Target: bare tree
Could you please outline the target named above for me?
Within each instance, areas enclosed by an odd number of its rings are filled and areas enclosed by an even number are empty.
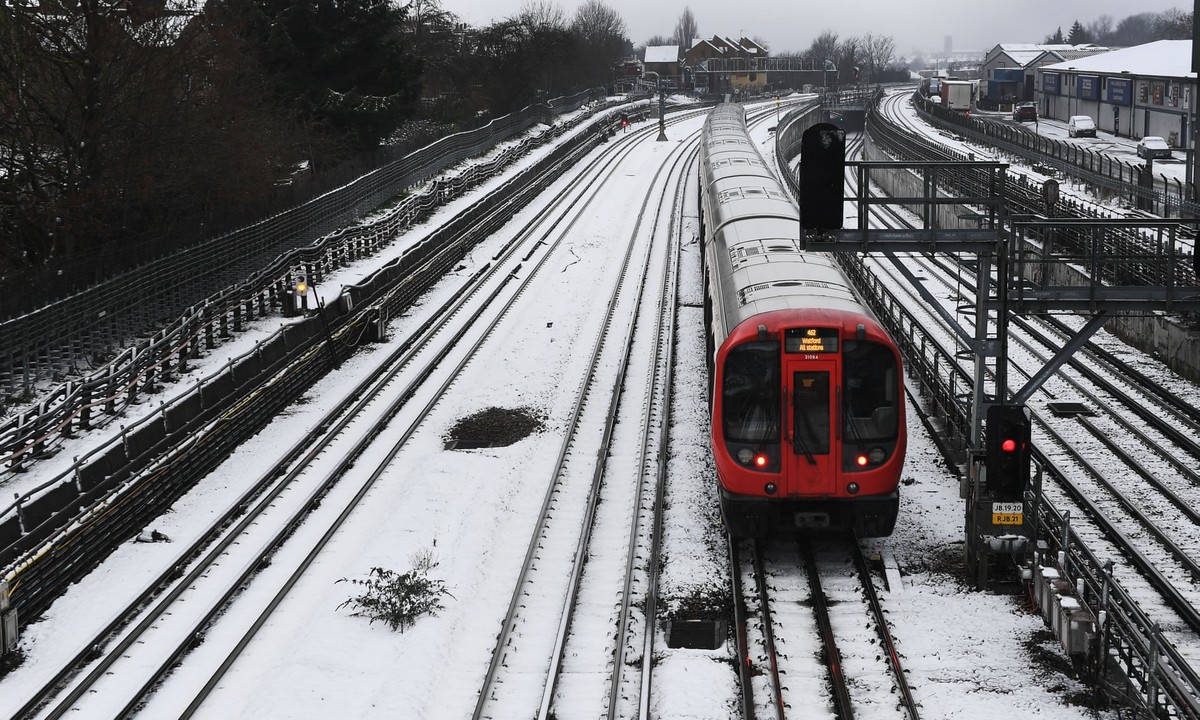
[[[443,38],[439,37],[445,29],[452,28],[458,21],[456,14],[442,8],[440,0],[410,0],[404,27],[412,40],[414,54],[426,59],[432,54],[437,54],[437,45]]]
[[[1157,16],[1153,13],[1145,12],[1128,16],[1119,22],[1115,31],[1116,43],[1125,46],[1130,46],[1144,44],[1154,40],[1153,26]]]
[[[1105,14],[1095,20],[1087,25],[1087,31],[1095,43],[1107,45],[1111,43],[1114,24],[1113,16]]]
[[[839,43],[837,54],[838,58],[835,64],[839,71],[839,78],[855,79],[855,68],[860,68],[866,63],[863,52],[864,44],[861,38],[855,37],[850,37]]]
[[[526,0],[516,18],[529,29],[553,30],[566,30],[568,26],[567,17],[562,7],[550,0]]]
[[[880,71],[888,67],[893,61],[895,57],[895,40],[890,36],[871,33],[863,37],[864,52],[870,76],[875,76]]]
[[[1154,25],[1154,31],[1155,39],[1167,39],[1171,40],[1192,39],[1193,14],[1176,8],[1170,8],[1159,14]]]
[[[838,34],[832,30],[826,29],[812,42],[807,54],[820,62],[827,60],[831,61],[836,65],[840,57],[838,53],[839,47]]]
[[[672,37],[673,43],[685,51],[690,48],[693,40],[698,37],[698,27],[696,19],[690,8],[685,6],[684,10],[680,16]]]
[[[627,42],[625,22],[615,10],[601,0],[587,0],[576,12],[571,27],[572,33],[576,36],[580,50],[580,60],[582,79],[590,84],[603,84],[609,80],[610,68],[623,57]]]
[[[623,41],[626,31],[626,23],[614,9],[600,0],[588,0],[577,10],[571,25],[572,30],[587,43],[594,46],[602,45],[615,37]]]

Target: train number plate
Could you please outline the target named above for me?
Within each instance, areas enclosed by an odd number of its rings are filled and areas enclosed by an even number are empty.
[[[992,504],[992,524],[997,525],[1019,525],[1023,524],[1023,503],[1019,502],[996,502]]]

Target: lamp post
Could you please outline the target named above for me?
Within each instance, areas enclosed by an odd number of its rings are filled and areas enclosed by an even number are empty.
[[[339,367],[339,362],[336,350],[328,324],[324,314],[325,308],[319,294],[314,294],[318,308],[318,313],[322,326],[327,346],[331,360],[331,369],[335,369]],[[301,307],[303,311],[307,312],[307,294],[310,287],[305,281],[301,280],[295,286],[295,291],[301,298]]]
[[[661,76],[657,77],[657,84],[659,104],[659,134],[656,141],[667,141],[668,139],[665,133],[665,91],[662,87]]]
[[[1072,108],[1072,102],[1076,97],[1077,89],[1074,71],[1075,67],[1069,67],[1069,81],[1071,86],[1068,89],[1068,120],[1073,115]],[[1075,105],[1077,106],[1077,101],[1075,101]]]

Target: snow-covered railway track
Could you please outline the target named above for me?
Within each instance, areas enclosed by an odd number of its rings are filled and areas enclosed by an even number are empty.
[[[1120,373],[1120,365],[1110,358],[1100,364],[1082,352],[1072,365],[1063,368],[1028,402],[1035,412],[1035,442],[1046,470],[1045,497],[1058,512],[1070,512],[1072,529],[1086,542],[1093,553],[1136,569],[1134,576],[1121,575],[1123,585],[1144,611],[1162,625],[1164,636],[1195,667],[1200,659],[1200,645],[1195,640],[1200,621],[1200,553],[1200,525],[1191,507],[1198,501],[1196,484],[1187,482],[1188,472],[1176,472],[1180,458],[1200,461],[1195,449],[1195,424],[1184,400],[1161,399],[1162,391],[1151,393]],[[971,271],[923,256],[903,257],[909,275],[919,275],[932,295],[944,298],[948,315],[973,302],[974,286]],[[1041,319],[1016,319],[1010,326],[1010,380],[1031,377],[1044,366],[1057,347]],[[925,328],[943,325],[942,318],[924,308],[921,299],[895,267],[898,260],[873,262],[874,271],[894,277],[889,286],[907,294],[906,306],[926,315]],[[1052,403],[1075,403],[1098,415],[1095,420],[1049,412]],[[952,332],[945,328],[939,333],[945,354],[953,354]],[[970,377],[969,358],[960,358],[963,376]],[[958,316],[963,325],[973,326],[968,314]]]
[[[377,479],[393,469],[392,462],[469,363],[478,361],[488,338],[550,257],[571,262],[571,228],[591,202],[592,185],[608,177],[631,150],[628,146],[605,154],[585,173],[590,179],[563,193],[445,303],[362,382],[247,493],[165,571],[153,585],[28,700],[18,715],[57,717],[69,711],[86,716],[109,717],[143,711],[184,718],[200,707],[259,629],[370,490]],[[174,672],[184,661],[189,665],[186,673]],[[258,615],[249,628],[239,621]]]
[[[669,399],[670,355],[666,350],[672,347],[678,218],[693,153],[685,143],[672,149],[672,163],[663,163],[642,200],[620,264],[622,277],[613,287],[601,327],[583,334],[594,339],[594,348],[563,437],[561,447],[472,716],[476,718],[520,717],[626,716],[646,705],[649,686],[642,674],[627,673],[627,655],[642,652],[646,633],[653,634],[653,614],[632,621],[635,581],[646,581],[658,559],[644,550],[651,547],[662,458],[658,457]],[[642,144],[651,137],[647,134],[634,141]],[[635,358],[650,358],[643,366]]]
[[[764,670],[744,680],[743,692],[753,697],[746,701],[748,717],[807,717],[823,702],[830,716],[840,718],[919,718],[918,706],[909,688],[866,561],[854,537],[825,538],[801,537],[754,542],[746,541],[731,550],[740,567],[741,587],[755,586],[755,594],[744,593],[740,600],[758,621],[738,634],[747,640],[741,652],[745,666],[754,667],[756,657]]]

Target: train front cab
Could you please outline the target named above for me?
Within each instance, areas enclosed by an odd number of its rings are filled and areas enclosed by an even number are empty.
[[[840,327],[793,327],[771,336],[762,325],[754,336],[732,345],[721,359],[715,394],[713,440],[720,487],[721,512],[731,535],[738,537],[761,536],[789,530],[832,531],[852,529],[865,538],[890,535],[895,525],[899,502],[897,487],[904,454],[902,379],[899,359],[889,342],[865,338],[861,324],[846,339]]]

